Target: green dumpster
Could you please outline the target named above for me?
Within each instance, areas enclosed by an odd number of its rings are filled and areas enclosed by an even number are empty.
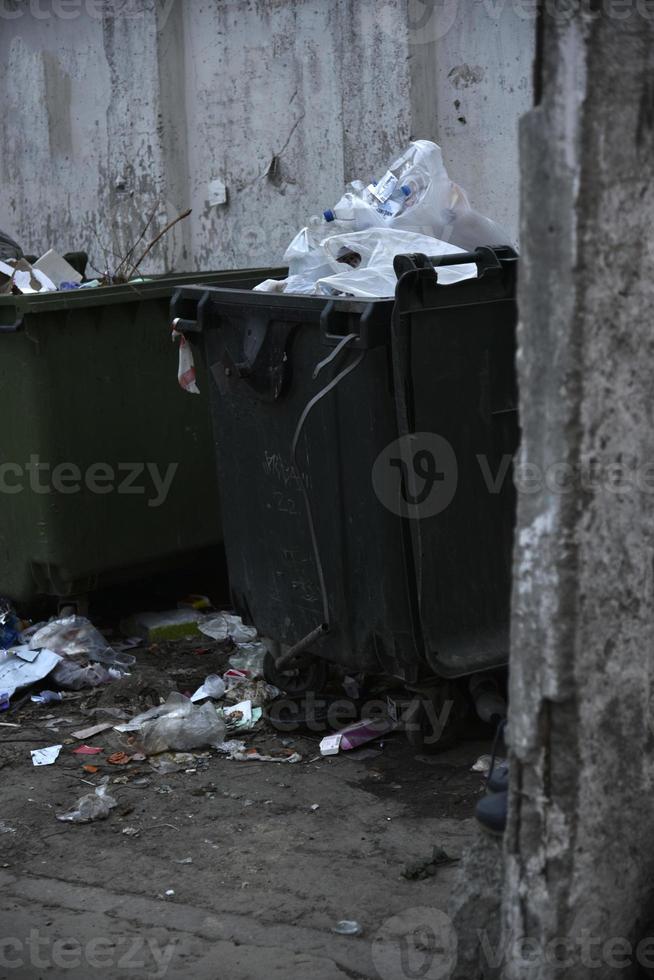
[[[191,282],[250,287],[265,278],[285,275],[283,268],[161,277],[148,282],[55,293],[0,297],[0,411],[2,419],[0,442],[0,592],[24,607],[41,594],[63,597],[86,594],[99,586],[184,564],[222,540],[220,518],[216,514],[217,487],[208,401],[183,392],[177,382],[177,350],[170,337],[169,304],[174,287]],[[207,386],[202,364],[198,364],[198,387]]]

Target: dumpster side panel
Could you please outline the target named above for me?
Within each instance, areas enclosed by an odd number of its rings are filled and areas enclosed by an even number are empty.
[[[206,449],[211,444],[206,400],[185,395],[176,383],[176,352],[166,328],[168,301],[164,298],[141,303],[130,303],[55,313],[35,319],[29,330],[38,339],[37,357],[48,379],[40,409],[45,415],[43,445],[51,490],[48,499],[50,591],[65,594],[131,566],[149,564],[220,541],[220,522],[215,506],[215,477]]]
[[[0,345],[0,408],[3,417],[0,462],[0,592],[21,603],[29,603],[39,592],[62,596],[91,590],[100,584],[181,563],[218,544],[222,537],[205,370],[200,358],[196,367],[202,397],[187,395],[177,384],[177,348],[171,340],[169,306],[172,290],[185,280],[235,282],[251,286],[270,276],[284,274],[283,268],[166,277],[142,283],[72,292],[0,297]]]
[[[297,642],[324,621],[323,602],[307,511],[308,499],[326,586],[330,631],[314,652],[351,668],[414,677],[419,670],[411,607],[411,594],[406,582],[402,530],[396,518],[377,500],[370,479],[375,458],[397,435],[388,343],[362,351],[346,349],[314,379],[314,367],[331,352],[321,336],[320,314],[325,302],[313,299],[300,320],[285,321],[282,304],[268,298],[266,331],[279,339],[270,345],[283,365],[280,391],[274,398],[256,376],[259,369],[269,378],[272,364],[260,363],[255,371],[238,374],[248,347],[248,330],[261,330],[261,308],[221,306],[204,320],[205,353],[212,379],[213,414],[230,581],[237,610],[263,634],[288,646]],[[296,470],[290,450],[297,425],[308,405],[345,367],[361,359],[354,369],[316,403],[307,416],[298,440]],[[387,304],[385,333],[388,342],[391,304]]]
[[[414,433],[436,433],[452,447],[456,461],[456,487],[451,502],[437,514],[417,518],[414,539],[421,617],[429,662],[438,672],[449,676],[504,664],[508,657],[512,548],[515,502],[511,463],[519,441],[514,367],[516,307],[512,299],[413,313],[410,323],[410,414]]]

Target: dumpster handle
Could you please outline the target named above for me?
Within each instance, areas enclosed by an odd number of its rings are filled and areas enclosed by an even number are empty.
[[[481,246],[471,252],[462,252],[433,256],[428,256],[422,253],[396,255],[393,263],[395,272],[398,280],[404,273],[418,269],[428,269],[433,270],[439,266],[474,263],[477,267],[479,277],[492,270],[498,270],[502,268],[500,260],[493,248],[486,246]]]
[[[296,455],[297,447],[302,430],[309,414],[315,405],[360,364],[366,352],[362,350],[358,356],[312,398],[305,407],[298,422],[293,438],[291,448],[291,465],[304,501],[321,594],[323,613],[323,622],[302,641],[294,646],[290,652],[299,652],[307,647],[314,637],[328,631],[330,627],[329,616],[329,606],[322,562],[318,545],[309,496],[305,485],[300,475]],[[337,351],[341,351],[358,335],[349,335],[337,346]],[[325,362],[320,362],[316,368],[316,374],[321,368]],[[328,359],[331,360],[335,353]]]

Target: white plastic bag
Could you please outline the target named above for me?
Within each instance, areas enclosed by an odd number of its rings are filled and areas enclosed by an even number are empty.
[[[472,251],[479,246],[507,245],[516,249],[516,243],[508,231],[494,221],[471,208],[465,191],[458,184],[452,184],[451,205],[449,209],[448,223],[443,232],[443,237],[448,241],[468,251]]]
[[[437,239],[404,231],[377,229],[370,229],[348,235],[336,236],[325,241],[324,247],[334,270],[342,270],[320,280],[318,284],[322,292],[330,295],[343,294],[366,298],[389,297],[394,296],[397,279],[393,266],[395,255],[418,252],[431,256],[459,253],[464,250]],[[466,263],[461,265],[438,267],[438,281],[445,285],[476,277],[477,271],[475,264]],[[361,262],[355,269],[339,263],[339,256],[349,252],[354,252],[361,256]]]

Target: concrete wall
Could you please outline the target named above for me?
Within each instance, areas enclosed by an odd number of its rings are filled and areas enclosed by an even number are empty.
[[[220,268],[277,262],[294,231],[311,215],[337,200],[345,181],[375,174],[413,136],[440,141],[452,175],[467,188],[475,205],[517,230],[517,118],[529,108],[533,23],[502,4],[448,0],[162,0],[4,0],[0,5],[0,90],[4,95],[0,126],[0,227],[15,235],[27,250],[87,248],[97,268],[114,267],[138,234],[146,217],[160,201],[152,227],[158,228],[189,206],[194,214],[165,238],[144,267],[149,271]],[[226,185],[226,203],[211,203],[216,199],[214,180]]]

